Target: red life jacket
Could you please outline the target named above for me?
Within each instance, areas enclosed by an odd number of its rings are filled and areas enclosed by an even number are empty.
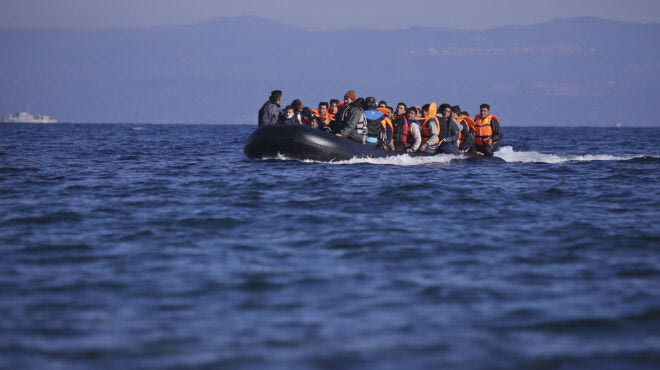
[[[403,131],[402,134],[401,140],[404,145],[405,143],[406,145],[409,132],[409,128],[408,121],[405,115],[405,114],[394,117],[396,122],[399,118],[403,118],[404,124],[402,130]]]

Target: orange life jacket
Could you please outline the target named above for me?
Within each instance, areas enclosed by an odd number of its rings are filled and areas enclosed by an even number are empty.
[[[458,116],[456,119],[458,123],[464,122],[468,125],[468,130],[470,130],[474,131],[474,127],[475,123],[469,116]],[[459,132],[459,139],[458,146],[460,147],[463,143],[465,139],[464,134],[462,128]]]
[[[331,113],[326,113],[326,117],[324,118],[320,116],[318,108],[311,111],[315,117],[319,118],[319,122],[324,124],[325,125],[329,124],[333,119],[334,121],[334,115],[329,114]]]
[[[380,107],[378,108],[375,109],[379,111],[384,115],[387,115],[392,112],[387,108]]]
[[[476,146],[487,146],[487,139],[491,139],[493,132],[491,122],[492,118],[498,120],[498,118],[494,115],[490,115],[483,119],[480,114],[475,117],[474,127],[475,135],[475,142]],[[492,142],[493,145],[497,144],[497,142]]]
[[[385,129],[386,131],[387,127],[388,126],[389,126],[393,133],[394,129],[393,124],[391,120],[388,116],[384,116],[382,119],[381,124],[384,130]]]
[[[432,132],[428,124],[431,119],[435,121],[438,133],[440,130],[438,118],[436,117],[437,111],[437,104],[434,102],[432,102],[429,107],[428,116],[417,120],[420,122],[420,133],[422,137],[422,144],[426,143],[432,136]],[[429,143],[429,145],[436,145],[439,141],[438,137],[434,143]]]

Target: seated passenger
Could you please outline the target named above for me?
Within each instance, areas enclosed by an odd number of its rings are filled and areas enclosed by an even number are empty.
[[[474,121],[467,115],[463,115],[461,110],[459,106],[454,106],[451,108],[452,112],[452,117],[459,123],[460,127],[459,137],[458,144],[458,149],[459,153],[464,154],[474,153],[474,133],[471,127],[475,126],[474,125]]]
[[[332,120],[328,112],[329,103],[325,102],[320,102],[317,110],[313,111],[314,115],[318,118],[317,123],[318,121],[318,128],[323,130],[329,132],[331,131],[330,124]]]
[[[338,114],[340,110],[339,105],[339,101],[336,99],[331,99],[329,103],[328,111],[328,115],[331,119],[330,126],[331,132],[335,134],[340,132],[342,128],[342,125],[338,118]],[[341,104],[343,105],[343,101]]]
[[[331,120],[335,120],[335,117],[339,111],[338,103],[340,102],[336,99],[331,99],[330,102],[328,109],[328,114]]]
[[[438,120],[436,116],[437,110],[437,106],[435,102],[423,106],[422,109],[421,129],[422,143],[418,151],[434,154],[440,145]]]
[[[416,119],[420,120],[421,119],[423,118],[422,108],[419,106],[414,106],[414,107],[416,111]]]
[[[459,155],[457,142],[459,138],[459,124],[453,119],[450,104],[443,103],[440,107],[440,117],[438,117],[439,123],[439,137],[440,141],[438,146],[437,153]]]
[[[487,104],[481,104],[480,109],[480,114],[475,117],[475,124],[474,128],[475,134],[475,142],[476,150],[486,156],[491,157],[498,148],[498,142],[503,136],[501,132],[500,126],[498,118],[490,113],[490,106]]]
[[[393,142],[393,134],[394,130],[393,123],[393,109],[390,107],[380,107],[376,109],[383,113],[383,117],[381,120],[381,131],[379,134],[379,142],[377,146],[379,148],[387,150],[395,150]]]
[[[408,131],[406,143],[407,148],[405,149],[408,153],[417,151],[421,145],[422,141],[421,132],[421,126],[420,122],[416,119],[417,115],[417,110],[413,107],[407,109],[406,113],[408,125]]]
[[[296,117],[295,116],[295,110],[293,106],[289,105],[287,106],[286,106],[284,110],[284,114],[280,116],[280,118],[278,122],[278,125],[298,125],[299,123]]]
[[[309,125],[312,128],[319,128],[319,117],[313,116],[312,115]]]
[[[356,94],[354,90],[349,90],[344,97],[344,103],[345,107],[342,111],[338,113],[338,121],[341,122],[341,131],[335,135],[365,144],[366,142],[367,131],[366,118],[363,112],[361,100],[357,99]]]
[[[300,99],[296,99],[290,104],[294,109],[296,118],[300,124],[309,125],[312,115],[312,110],[304,106]]]

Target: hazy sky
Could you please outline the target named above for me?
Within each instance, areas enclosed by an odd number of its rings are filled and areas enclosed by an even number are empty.
[[[660,0],[445,0],[419,0],[397,1],[375,0],[335,0],[331,1],[289,0],[75,0],[0,0],[0,27],[25,28],[44,27],[87,29],[138,27],[191,24],[219,17],[253,15],[311,30],[332,30],[358,27],[376,29],[397,29],[416,25],[472,29],[485,29],[504,25],[537,23],[560,17],[592,16],[634,22],[660,22]]]

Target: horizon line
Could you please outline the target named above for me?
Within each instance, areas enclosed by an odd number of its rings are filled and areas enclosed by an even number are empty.
[[[84,28],[52,27],[54,26],[42,27],[37,26],[29,27],[20,27],[4,26],[0,25],[0,30],[50,30],[80,32],[114,31],[129,30],[147,30],[163,28],[192,27],[223,20],[231,20],[252,19],[266,22],[307,32],[335,32],[358,31],[389,32],[403,31],[413,29],[441,29],[470,32],[480,32],[491,31],[509,27],[528,27],[546,24],[558,21],[575,20],[594,20],[633,25],[660,25],[660,22],[641,22],[625,21],[607,18],[592,16],[558,17],[546,21],[526,24],[509,24],[483,29],[443,27],[416,25],[389,29],[385,28],[351,27],[335,29],[312,29],[301,27],[262,17],[253,15],[238,15],[240,16],[222,17],[214,17],[192,23],[187,23],[163,25],[139,26],[116,27],[94,28]]]

